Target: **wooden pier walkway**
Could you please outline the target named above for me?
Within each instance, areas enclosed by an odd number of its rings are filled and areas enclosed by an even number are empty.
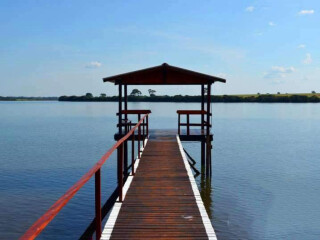
[[[202,177],[211,177],[211,154],[213,135],[211,131],[212,124],[211,101],[211,87],[214,82],[226,82],[225,79],[169,65],[165,63],[158,66],[107,77],[102,80],[106,82],[110,82],[118,86],[119,95],[118,99],[117,126],[118,130],[114,137],[116,142],[100,159],[94,166],[90,169],[57,200],[39,219],[34,222],[20,238],[22,240],[33,240],[40,234],[65,206],[89,180],[94,178],[95,208],[95,216],[81,235],[79,239],[92,239],[95,234],[95,240],[106,239],[216,239],[215,233],[203,204],[202,200],[180,140],[201,143],[201,161]],[[128,109],[128,86],[134,85],[186,85],[199,86],[201,90],[201,109],[191,110],[177,110],[178,129],[149,131],[149,115],[152,110],[144,109]],[[115,151],[117,154],[117,186],[109,198],[102,204],[101,168]],[[109,216],[102,233],[102,220]],[[135,175],[128,175],[129,167]],[[133,149],[130,157],[128,149]],[[134,158],[138,151],[138,158]]]
[[[203,204],[202,200],[178,136],[162,134],[158,136],[150,136],[140,159],[137,163],[137,170],[134,177],[128,179],[124,188],[124,199],[122,203],[117,202],[114,207],[106,224],[102,234],[101,239],[202,239],[216,239],[216,236]]]

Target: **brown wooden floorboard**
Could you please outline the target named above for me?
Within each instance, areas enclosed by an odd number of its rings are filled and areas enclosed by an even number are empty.
[[[144,150],[136,173],[122,205],[113,230],[111,235],[111,239],[208,239],[207,235],[193,192],[176,139],[171,137],[164,139],[161,136],[161,140],[153,139],[149,140]]]

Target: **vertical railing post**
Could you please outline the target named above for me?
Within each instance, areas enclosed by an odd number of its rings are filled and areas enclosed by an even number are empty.
[[[142,136],[144,137],[142,137],[143,143],[143,147],[145,147],[145,117],[143,120],[143,124],[142,122],[143,126],[143,132]]]
[[[201,130],[204,131],[204,125],[205,127],[204,122],[204,110],[205,112],[204,107],[204,100],[205,102],[204,97],[204,86],[202,83],[201,88],[201,112],[202,110],[201,117]]]
[[[125,120],[125,134],[127,134],[129,130],[128,127],[128,116],[127,112],[128,108],[128,99],[127,88],[127,84],[124,84],[124,100]],[[124,173],[127,178],[128,172],[128,142],[129,141],[125,140],[124,145]]]
[[[123,85],[119,84],[119,97],[118,101],[119,99],[118,114],[119,114],[118,119],[119,129],[120,139],[122,136],[122,86]]]
[[[138,127],[138,157],[140,160],[140,148],[141,134],[141,123]],[[139,113],[138,115],[138,123],[140,120],[141,115]]]
[[[148,114],[146,117],[146,122],[147,128],[146,133],[148,139],[149,132],[148,119]]]
[[[210,167],[211,151],[211,147],[210,130],[210,112],[211,94],[211,84],[208,84],[207,89],[207,117],[206,122],[207,126],[206,131],[206,136],[207,140],[206,147],[206,174],[208,177],[211,170]]]
[[[122,159],[123,152],[122,154],[121,150],[121,146],[120,145],[117,149],[117,169],[118,175],[117,173],[118,183],[119,199],[121,202],[122,198],[122,187],[120,187],[120,176],[122,176],[122,172],[123,170],[121,165],[120,167],[120,159]],[[119,102],[118,111],[119,117],[118,121],[119,125],[119,139],[123,138],[122,133],[122,96],[122,84],[119,84]],[[120,199],[120,195],[121,193],[121,197]]]
[[[178,133],[180,136],[180,113],[178,113]]]
[[[122,202],[123,198],[123,144],[122,142],[118,148],[119,152],[118,159],[118,184],[119,198],[119,202]]]
[[[190,133],[190,124],[189,126],[190,122],[190,116],[191,115],[187,114],[187,135],[191,134]]]
[[[141,154],[140,149],[140,145],[141,133],[140,124],[138,127],[138,157],[140,160],[140,152]]]
[[[205,135],[205,112],[204,105],[205,101],[204,90],[204,84],[202,84],[201,87],[201,112],[202,110],[201,117],[201,133],[204,137]],[[205,141],[203,138],[201,141],[201,169],[203,170],[205,166],[205,153],[206,155],[205,148]]]
[[[101,173],[100,168],[95,174],[95,208],[96,226],[96,240],[99,240],[101,236]]]
[[[135,175],[135,171],[134,167],[135,161],[134,151],[135,153],[134,148],[135,134],[135,132],[133,132],[132,139],[132,159],[131,157],[132,163],[131,162],[132,170],[132,175]]]

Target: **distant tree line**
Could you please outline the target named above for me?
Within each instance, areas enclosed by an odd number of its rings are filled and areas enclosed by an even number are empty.
[[[248,96],[245,97],[233,95],[213,96],[212,97],[212,102],[249,102],[270,103],[299,103],[316,102],[320,102],[320,97],[316,95],[309,96],[307,95],[300,95],[296,94],[288,95],[282,95],[282,96],[278,94],[277,95],[273,94],[258,94],[260,95]]]
[[[16,96],[18,97],[12,96],[0,96],[0,101],[54,101],[58,100],[58,97],[32,97]]]
[[[313,94],[315,95],[291,94],[293,95],[288,94],[284,95],[276,94],[259,94],[255,95],[227,95],[211,96],[211,102],[229,102],[233,103],[242,102],[246,102],[271,103],[293,103],[320,102],[320,95]],[[150,93],[150,96],[141,96],[141,91],[140,93],[135,91],[133,95],[132,92],[128,97],[128,101],[133,102],[201,102],[201,96],[178,95],[172,96],[165,95],[163,96],[158,96],[153,93]],[[83,96],[63,96],[59,97],[59,101],[76,101],[81,102],[81,101],[104,102],[114,102],[118,101],[118,96],[106,96],[105,94],[95,97],[88,93]]]
[[[305,103],[310,102],[315,103],[320,102],[320,94],[312,90],[311,94],[281,94],[278,91],[277,94],[260,94],[260,93],[253,95],[215,95],[211,96],[211,102],[229,102],[234,103],[241,102],[245,102],[272,103]],[[16,97],[10,96],[5,97],[0,95],[0,101],[53,101],[57,100],[62,101],[85,102],[114,102],[118,101],[118,96],[108,96],[104,93],[101,93],[100,96],[95,96],[91,93],[87,93],[82,96],[62,96],[58,98],[56,97],[26,97],[20,96]],[[128,101],[133,102],[201,102],[201,96],[178,95],[172,96],[165,95],[161,96],[156,95],[156,91],[152,89],[148,89],[149,96],[143,96],[140,90],[134,88],[128,96]]]

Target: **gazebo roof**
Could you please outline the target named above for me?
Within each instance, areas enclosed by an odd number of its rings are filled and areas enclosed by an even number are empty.
[[[138,85],[192,85],[207,84],[216,82],[221,82],[225,83],[226,81],[225,79],[201,73],[177,67],[169,65],[165,62],[164,64],[157,66],[140,70],[103,78],[103,82],[111,82],[115,84]]]

